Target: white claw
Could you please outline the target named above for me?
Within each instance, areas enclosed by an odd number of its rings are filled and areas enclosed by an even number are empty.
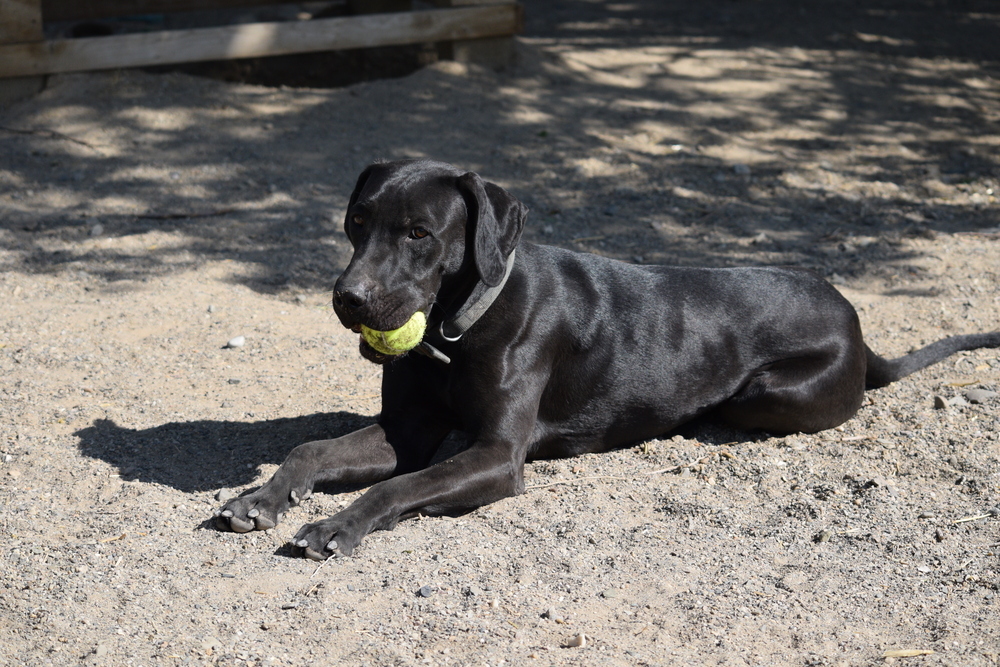
[[[247,513],[248,518],[253,518],[258,517],[260,513],[258,509],[254,508]]]
[[[295,542],[295,545],[302,548],[308,547],[309,545],[308,541],[305,539],[300,539]]]
[[[326,546],[327,550],[331,551],[331,552],[336,550],[338,548],[338,544],[335,540],[331,540]]]
[[[221,516],[228,518],[232,518],[234,515],[233,511],[226,509],[228,510],[224,510],[221,512]]]
[[[312,494],[312,490],[306,490],[303,494],[302,498],[303,500],[307,500],[311,498]]]
[[[291,490],[289,495],[291,500],[293,503],[298,504],[300,501],[299,497],[295,490]]]

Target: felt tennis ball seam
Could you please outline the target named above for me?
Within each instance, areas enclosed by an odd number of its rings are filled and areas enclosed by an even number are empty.
[[[400,355],[416,347],[422,340],[426,327],[426,315],[418,310],[402,327],[387,331],[380,331],[361,325],[361,331],[363,338],[368,345],[380,353],[390,356]]]

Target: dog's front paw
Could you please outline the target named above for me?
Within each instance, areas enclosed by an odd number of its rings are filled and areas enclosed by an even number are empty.
[[[276,526],[290,506],[308,498],[310,494],[309,491],[276,492],[266,485],[255,492],[231,500],[214,513],[217,527],[221,530],[230,530],[234,532],[243,533],[255,530],[267,530]]]
[[[313,560],[322,561],[332,556],[350,556],[365,534],[352,522],[340,516],[336,516],[302,526],[290,542],[295,547],[299,548],[304,556]]]

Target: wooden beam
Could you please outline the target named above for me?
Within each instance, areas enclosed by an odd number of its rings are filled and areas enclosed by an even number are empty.
[[[488,6],[439,9],[291,22],[258,23],[210,28],[143,33],[87,38],[54,40],[32,44],[16,44],[0,46],[0,77],[161,65],[187,62],[270,56],[318,51],[351,49],[416,43],[463,40],[516,34],[520,27],[520,6],[516,4],[498,4]]]
[[[148,14],[155,14],[199,10],[228,9],[291,3],[298,0],[42,0],[42,14],[45,21],[85,21]]]
[[[0,0],[0,44],[39,41],[43,39],[43,32],[41,0]]]

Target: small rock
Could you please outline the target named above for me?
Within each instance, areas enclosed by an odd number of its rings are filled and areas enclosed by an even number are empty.
[[[241,335],[232,338],[226,343],[225,348],[238,348],[244,346],[245,342],[245,337]]]
[[[998,393],[994,391],[978,388],[966,391],[964,396],[971,404],[980,404],[985,403],[994,398],[997,397]]]
[[[420,588],[417,593],[421,597],[427,598],[431,597],[434,593],[433,587],[426,585]]]
[[[934,535],[936,542],[943,542],[947,537],[946,533],[942,529],[937,529]]]
[[[551,607],[542,615],[546,618],[556,623],[562,624],[566,622],[564,619],[558,612],[555,607]]]
[[[215,305],[210,304],[207,308],[207,313],[212,313],[216,312],[217,309]]]
[[[295,301],[300,304],[304,304],[305,303],[307,299],[305,295],[300,294],[295,296]]]
[[[938,395],[934,395],[934,408],[939,410],[946,409],[949,405],[949,401],[945,397]]]
[[[240,384],[241,380],[238,378],[232,378],[228,380],[228,383],[232,385]]]
[[[607,589],[601,592],[601,597],[608,599],[613,599],[618,597],[619,593],[616,589]]]
[[[584,648],[587,644],[587,637],[584,633],[580,633],[566,641],[565,646],[568,648],[577,647]]]
[[[224,488],[218,491],[215,496],[215,500],[222,502],[226,502],[236,496],[235,495],[232,490]]]
[[[926,511],[920,513],[917,518],[920,519],[933,519],[935,515],[931,512],[926,512]]]
[[[202,643],[202,647],[204,651],[209,652],[218,649],[222,647],[221,641],[217,638],[213,636],[209,636],[204,639]]]
[[[104,234],[104,229],[103,225],[99,224],[94,224],[90,229],[90,235],[95,237]]]
[[[948,406],[963,406],[968,405],[968,403],[963,396],[956,396],[948,400]]]
[[[828,542],[832,538],[833,532],[827,529],[822,530],[814,536],[813,541],[817,543],[821,543]]]
[[[291,603],[286,603],[281,605],[281,609],[284,610],[290,610],[295,609],[299,607],[299,603],[297,602],[289,602]]]
[[[99,658],[107,657],[109,650],[106,644],[98,644],[94,651],[94,655]]]

